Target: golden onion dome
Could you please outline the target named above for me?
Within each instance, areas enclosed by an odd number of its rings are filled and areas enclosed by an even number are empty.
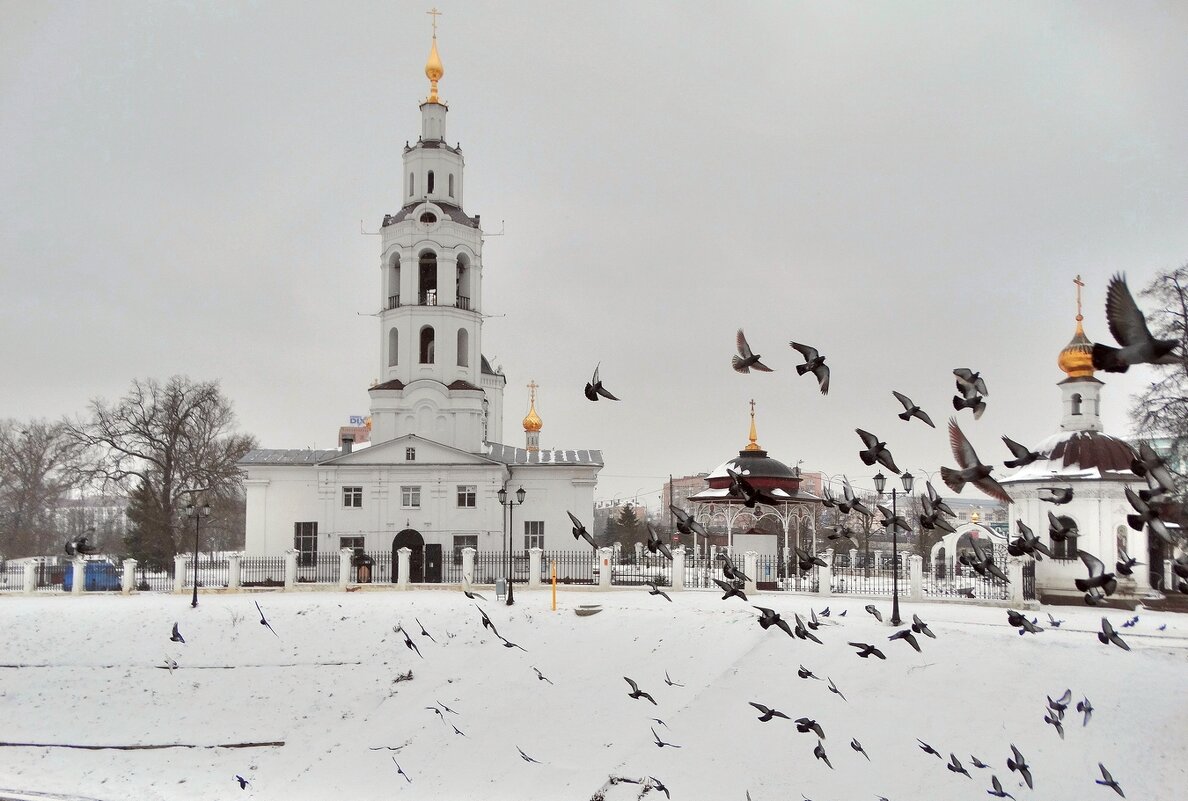
[[[1084,333],[1081,320],[1082,316],[1078,314],[1075,335],[1069,343],[1060,353],[1058,359],[1058,367],[1071,378],[1092,377],[1095,371],[1093,366],[1092,355],[1093,344]]]
[[[523,421],[523,427],[526,432],[539,432],[543,425],[542,421],[535,409],[535,398],[537,386],[534,381],[529,384],[530,392],[530,409]]]
[[[426,102],[431,103],[440,103],[437,84],[444,74],[444,69],[437,49],[436,36],[434,35],[429,56],[425,68],[425,73],[430,82],[430,93]]]

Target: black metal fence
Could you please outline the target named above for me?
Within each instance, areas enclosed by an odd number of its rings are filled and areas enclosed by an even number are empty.
[[[22,591],[24,587],[24,568],[23,564],[9,562],[4,564],[2,569],[0,569],[0,592],[7,592]]]
[[[69,563],[55,565],[44,563],[37,563],[35,588],[36,592],[64,592],[64,580],[66,571],[73,569]]]
[[[230,573],[229,562],[225,557],[213,558],[199,554],[197,566],[198,587],[216,588],[228,586]],[[192,557],[187,562],[187,566],[183,578],[183,586],[187,588],[193,588],[195,573]]]
[[[1035,560],[1031,559],[1027,559],[1024,563],[1023,568],[1023,598],[1026,600],[1036,600],[1035,575]]]
[[[633,553],[628,556],[620,556],[619,563],[611,565],[611,585],[641,585],[651,582],[663,586],[672,586],[672,572],[670,560],[662,555],[645,554],[638,558]]]
[[[174,583],[172,569],[165,571],[161,570],[155,571],[149,570],[145,567],[138,564],[136,572],[136,590],[140,592],[172,592]]]
[[[341,556],[336,552],[320,552],[315,554],[303,565],[300,560],[298,561],[296,581],[300,583],[337,583],[339,579]]]
[[[832,569],[832,591],[839,593],[885,595],[892,595],[895,587],[896,577],[892,559],[867,558],[860,556],[856,561],[846,554],[835,554]],[[899,590],[902,595],[909,591],[909,578],[903,566],[907,564],[906,555],[901,553],[899,557],[901,567],[898,576]]]
[[[995,600],[1006,600],[1009,596],[1009,584],[993,577],[980,575],[970,567],[959,562],[940,561],[934,562],[925,561],[924,566],[922,588],[924,596]],[[1003,548],[995,548],[993,559],[996,566],[1003,575],[1009,575],[1007,551]]]
[[[280,587],[284,585],[285,571],[285,558],[281,556],[244,556],[241,560],[241,587]]]
[[[598,554],[593,549],[572,551],[547,551],[542,553],[541,568],[543,582],[551,582],[550,565],[555,564],[558,584],[577,585],[594,585],[597,581]]]

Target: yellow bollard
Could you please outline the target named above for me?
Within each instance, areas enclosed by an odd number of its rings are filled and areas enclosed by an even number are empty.
[[[552,592],[552,611],[556,611],[556,569],[555,560],[551,560],[551,570]]]

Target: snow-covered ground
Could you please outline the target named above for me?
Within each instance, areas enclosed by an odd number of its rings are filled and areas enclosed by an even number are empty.
[[[0,740],[7,743],[102,745],[215,744],[284,741],[283,747],[80,750],[42,747],[0,747],[0,789],[51,791],[103,799],[575,799],[638,799],[644,785],[608,783],[608,776],[659,777],[675,799],[779,799],[920,801],[986,798],[993,773],[1017,799],[1109,801],[1116,794],[1097,783],[1099,761],[1109,768],[1129,799],[1178,800],[1188,786],[1188,617],[1139,610],[1138,626],[1123,630],[1124,612],[1107,611],[1132,651],[1097,642],[1101,610],[1055,608],[1064,625],[1035,635],[1017,635],[1002,609],[947,604],[903,604],[905,617],[918,612],[937,634],[918,655],[862,610],[868,600],[757,593],[752,600],[788,616],[831,605],[832,615],[818,633],[823,645],[760,629],[751,606],[707,592],[674,593],[671,604],[642,590],[562,592],[552,613],[547,591],[517,592],[517,606],[482,603],[501,634],[526,649],[506,648],[481,626],[476,604],[451,588],[441,591],[208,595],[192,610],[187,596],[0,597]],[[1096,708],[1087,727],[1070,707],[1063,739],[1043,719],[1047,699],[1067,689]],[[821,722],[832,770],[813,756],[817,737],[780,718],[761,724],[750,700]],[[1036,779],[1033,791],[1005,767],[1011,742],[1026,755]],[[916,737],[960,758],[974,778],[964,778],[918,748]],[[877,644],[888,659],[859,659],[847,640]],[[835,683],[847,700],[795,672],[800,664]],[[630,699],[624,676],[631,676],[658,704]],[[396,623],[408,629],[424,658],[407,649]],[[603,611],[587,618],[574,615],[580,604],[602,604]],[[279,637],[257,622],[258,600]],[[652,730],[681,748],[654,746]],[[168,640],[176,620],[187,644]],[[439,716],[425,708],[438,703],[456,711]],[[850,748],[851,737],[860,740],[871,761]],[[169,657],[178,661],[176,672],[157,668]],[[976,770],[970,754],[992,766]],[[412,781],[398,775],[393,755]],[[665,685],[665,672],[684,687]],[[875,603],[889,617],[889,600]],[[517,748],[543,764],[525,762]],[[241,791],[236,773],[251,782]]]

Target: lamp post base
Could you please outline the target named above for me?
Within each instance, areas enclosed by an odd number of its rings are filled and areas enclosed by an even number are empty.
[[[514,605],[514,582],[509,578],[508,587],[506,601],[506,605],[510,606]]]

